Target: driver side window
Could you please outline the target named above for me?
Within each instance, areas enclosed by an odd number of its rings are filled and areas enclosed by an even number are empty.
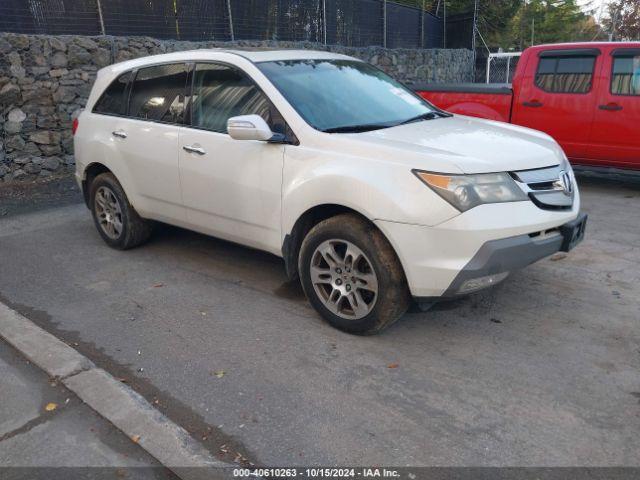
[[[227,120],[232,117],[240,115],[256,114],[261,116],[273,129],[272,110],[270,101],[254,83],[244,73],[226,65],[208,64],[197,64],[195,68],[192,105],[192,126],[221,133],[227,133]]]

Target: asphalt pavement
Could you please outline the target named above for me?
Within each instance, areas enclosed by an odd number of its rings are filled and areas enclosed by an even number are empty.
[[[590,216],[586,240],[572,253],[546,259],[512,275],[503,285],[466,299],[440,304],[427,313],[410,313],[381,335],[363,338],[344,334],[323,323],[306,301],[298,285],[286,283],[282,261],[274,256],[172,227],[160,227],[148,245],[126,252],[110,250],[101,240],[81,199],[37,203],[0,216],[0,300],[69,344],[142,395],[222,459],[272,465],[515,466],[640,466],[640,451],[640,187],[586,178],[582,183],[583,207]]]

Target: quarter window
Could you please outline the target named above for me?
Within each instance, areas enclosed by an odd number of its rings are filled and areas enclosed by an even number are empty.
[[[187,80],[187,66],[183,64],[168,64],[138,69],[132,88],[129,109],[129,116],[147,120],[171,123],[183,123],[185,104],[185,92]]]
[[[192,126],[223,133],[227,133],[227,120],[232,117],[240,115],[256,114],[261,116],[273,128],[270,101],[254,83],[243,73],[233,68],[224,65],[214,64],[197,64],[195,68],[192,107]]]
[[[97,113],[113,115],[124,115],[126,112],[126,100],[127,86],[132,76],[131,72],[128,72],[121,75],[109,85],[94,107],[93,112]]]
[[[544,57],[540,59],[535,79],[535,83],[537,87],[548,92],[555,93],[588,93],[591,89],[595,60],[594,56],[561,56],[557,57]]]
[[[611,82],[611,93],[615,95],[623,95],[640,96],[640,55],[634,56],[616,56],[613,60],[613,72]]]

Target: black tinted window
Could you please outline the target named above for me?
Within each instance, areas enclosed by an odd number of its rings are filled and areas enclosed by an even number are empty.
[[[271,104],[267,98],[253,83],[245,74],[237,70],[223,65],[211,64],[198,64],[195,71],[192,112],[192,122],[194,126],[218,132],[227,133],[227,120],[231,117],[241,115],[256,114],[262,116],[273,129],[273,123],[271,119]]]
[[[184,114],[185,102],[185,92],[187,76],[187,68],[185,64],[170,64],[138,69],[132,88],[129,109],[129,116],[143,119],[173,123],[182,123]]]
[[[121,75],[109,85],[96,104],[93,111],[97,113],[121,115],[125,114],[126,106],[126,93],[127,85],[132,75],[130,71]]]
[[[613,62],[613,72],[611,82],[611,92],[615,95],[631,95],[640,96],[640,55],[635,56],[614,57]]]
[[[540,59],[536,73],[535,84],[540,88],[548,92],[557,93],[586,93],[590,91],[591,87],[595,57],[591,56],[578,56],[574,57],[566,56],[560,57],[545,57]]]

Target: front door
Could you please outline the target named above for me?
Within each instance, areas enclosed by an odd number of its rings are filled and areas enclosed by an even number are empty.
[[[602,68],[602,78],[603,84],[599,94],[591,136],[591,145],[588,157],[599,165],[609,165],[614,167],[640,169],[640,48],[618,48],[605,58]]]
[[[193,96],[190,111],[191,125],[180,130],[179,144],[180,168],[182,183],[183,199],[190,225],[194,229],[240,243],[276,253],[280,252],[281,195],[284,145],[259,141],[234,140],[227,133],[227,119],[238,115],[257,114],[262,116],[275,132],[281,128],[277,113],[269,100],[247,75],[231,66],[212,63],[196,64],[193,74]]]
[[[577,50],[547,50],[532,58],[533,65],[527,65],[527,74],[514,101],[512,123],[542,131],[553,137],[563,148],[568,157],[572,159],[581,159],[585,154],[597,96],[596,90],[593,85],[595,65],[597,61],[599,52],[594,49],[581,49]]]

